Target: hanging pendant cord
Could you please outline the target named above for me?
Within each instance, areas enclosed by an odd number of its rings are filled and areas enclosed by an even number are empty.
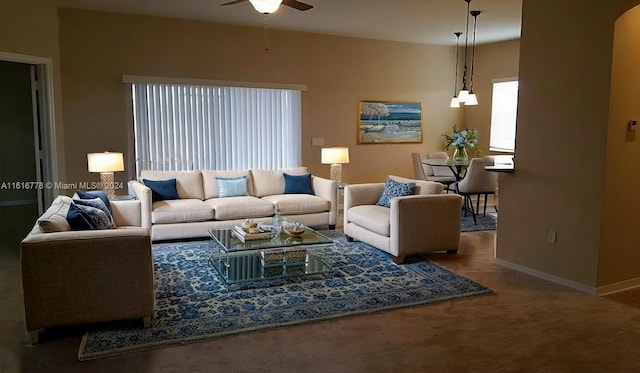
[[[465,51],[464,56],[465,60],[463,78],[463,90],[467,89],[466,83],[467,73],[467,52],[468,44],[469,22],[469,16],[470,2],[473,0],[465,0],[467,3],[466,27],[465,40]]]
[[[475,61],[475,52],[476,40],[477,20],[477,16],[482,12],[480,11],[472,11],[471,14],[473,15],[474,19],[473,33],[472,52],[471,70],[470,81],[470,89],[472,92],[473,88],[474,71]]]
[[[462,32],[455,32],[454,34],[456,37],[456,64],[455,69],[454,90],[454,97],[458,96],[457,95],[457,79],[459,68],[459,39],[462,34]]]

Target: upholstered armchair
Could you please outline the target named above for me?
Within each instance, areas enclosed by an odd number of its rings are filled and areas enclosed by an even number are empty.
[[[395,264],[401,264],[407,255],[437,251],[458,252],[460,233],[462,198],[457,194],[442,194],[443,185],[435,182],[407,179],[395,176],[389,176],[400,183],[414,182],[416,186],[412,195],[390,198],[390,208],[377,205],[385,187],[384,183],[355,184],[346,186],[344,193],[344,232],[348,241],[358,240],[369,244],[392,255]]]

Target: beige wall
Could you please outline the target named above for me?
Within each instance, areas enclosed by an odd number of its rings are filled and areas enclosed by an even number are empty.
[[[54,125],[56,138],[58,176],[60,180],[64,180],[64,137],[62,115],[62,93],[60,75],[60,58],[58,32],[58,20],[55,0],[0,0],[0,52],[51,59],[52,63],[52,77],[53,81],[55,121]]]
[[[604,285],[640,277],[640,213],[640,173],[636,172],[640,167],[640,144],[636,133],[626,131],[628,122],[633,119],[640,121],[640,97],[637,90],[640,85],[640,69],[638,62],[640,55],[640,7],[636,7],[625,14],[616,22],[614,42],[611,88],[611,102],[605,159],[604,190],[600,249],[599,254],[598,285]]]
[[[498,226],[496,255],[498,259],[592,287],[603,285],[598,279],[598,267],[602,213],[604,168],[609,118],[609,100],[614,22],[620,14],[639,1],[566,0],[561,2],[551,0],[524,0],[519,75],[520,87],[516,142],[516,172],[512,175],[500,175],[500,217]],[[556,244],[547,243],[547,233],[550,228],[558,232]],[[580,16],[576,17],[576,9],[580,9]]]
[[[320,147],[311,147],[311,137],[324,137],[326,146],[349,146],[351,163],[343,167],[343,180],[352,183],[383,180],[388,173],[413,176],[410,153],[442,150],[441,136],[452,124],[462,122],[462,111],[449,109],[448,104],[453,91],[455,52],[453,48],[270,30],[270,53],[264,53],[262,29],[173,19],[60,9],[61,38],[67,142],[74,145],[66,148],[68,176],[69,181],[98,179],[86,171],[85,153],[106,150],[127,152],[127,122],[125,87],[122,83],[122,75],[138,75],[245,81],[307,84],[309,90],[303,94],[303,164],[316,174],[329,176],[329,165],[320,165]],[[358,100],[422,101],[424,140],[422,144],[382,145],[357,145]],[[123,181],[126,176],[122,173],[115,176]]]

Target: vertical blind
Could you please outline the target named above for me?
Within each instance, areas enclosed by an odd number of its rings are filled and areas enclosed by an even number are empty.
[[[159,170],[179,170],[210,169],[225,170],[255,168],[271,169],[300,166],[301,162],[301,94],[299,90],[146,83],[133,83],[132,88],[136,163],[137,175],[142,169]]]
[[[492,106],[490,140],[490,150],[501,152],[514,152],[515,148],[516,121],[517,113],[518,85],[518,80],[505,80],[493,82]]]

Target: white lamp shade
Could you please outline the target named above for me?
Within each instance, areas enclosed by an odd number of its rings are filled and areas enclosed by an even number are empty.
[[[250,2],[257,11],[264,14],[268,14],[273,13],[278,10],[279,7],[283,0],[249,0]]]
[[[321,164],[340,164],[349,163],[349,152],[347,147],[334,147],[330,148],[321,148]]]
[[[475,93],[470,93],[467,97],[466,101],[465,102],[465,106],[473,106],[478,105],[478,103],[477,98]]]
[[[105,152],[101,153],[87,153],[88,169],[89,172],[109,172],[124,171],[123,153],[115,152]]]
[[[459,103],[465,103],[466,105],[466,101],[469,95],[469,91],[465,89],[464,89],[460,91],[458,95],[458,99]]]
[[[450,104],[450,108],[458,108],[460,107],[460,103],[458,99],[458,97],[453,97],[451,100]]]

